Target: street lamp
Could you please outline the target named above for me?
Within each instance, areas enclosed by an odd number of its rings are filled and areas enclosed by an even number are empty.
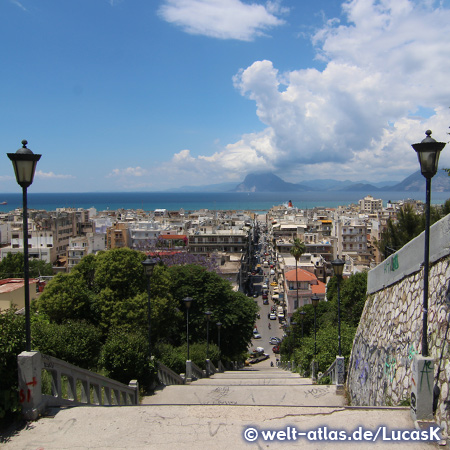
[[[338,356],[341,357],[341,339],[340,306],[340,284],[342,279],[343,271],[345,263],[343,260],[338,258],[331,262],[333,268],[334,274],[337,278],[337,284],[338,306]]]
[[[208,310],[208,311],[205,312],[205,314],[207,322],[207,350],[206,354],[207,366],[207,376],[209,376],[209,330],[210,318],[212,314],[212,312]]]
[[[303,340],[304,330],[304,318],[306,314],[306,312],[305,311],[301,311],[299,312],[301,323],[301,336]]]
[[[216,324],[218,331],[218,342],[219,356],[219,360],[221,357],[221,352],[220,339],[220,335],[222,323],[221,322],[217,322]]]
[[[316,310],[319,303],[320,299],[317,295],[318,294],[314,294],[311,298],[312,305],[314,309],[314,355],[315,357],[317,353],[316,348]]]
[[[293,349],[295,346],[295,327],[297,324],[294,320],[292,323],[291,321],[292,338],[292,343],[291,354],[293,353]]]
[[[143,266],[145,275],[146,275],[147,279],[148,306],[148,333],[149,355],[150,360],[151,358],[151,303],[150,286],[150,282],[153,271],[158,261],[155,259],[147,256],[146,260],[141,262]]]
[[[22,187],[23,199],[23,235],[24,257],[24,280],[25,310],[26,332],[26,351],[31,351],[31,332],[30,309],[29,286],[29,263],[28,240],[28,219],[27,196],[27,188],[32,184],[34,177],[37,162],[41,158],[41,154],[34,154],[31,150],[26,147],[28,141],[22,140],[22,148],[18,149],[15,153],[7,153],[8,158],[12,161],[15,173],[17,183]]]
[[[427,137],[418,143],[412,145],[413,149],[417,152],[422,174],[426,179],[426,219],[425,230],[424,269],[424,275],[423,280],[424,284],[423,291],[423,320],[422,343],[422,356],[428,357],[427,327],[428,307],[428,287],[429,265],[429,243],[430,221],[431,185],[431,178],[436,174],[438,167],[439,154],[446,144],[435,140],[431,136],[432,132],[428,129],[425,133]]]
[[[183,299],[183,300],[185,304],[187,316],[186,323],[187,344],[187,358],[188,362],[190,360],[189,347],[189,310],[192,303],[193,299],[189,297],[187,297]]]

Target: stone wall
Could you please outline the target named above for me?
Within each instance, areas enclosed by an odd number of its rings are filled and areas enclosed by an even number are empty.
[[[389,405],[396,406],[409,404],[411,385],[411,365],[414,354],[421,352],[422,329],[423,273],[418,262],[423,260],[423,236],[421,235],[390,258],[396,263],[387,264],[388,270],[383,269],[384,279],[379,265],[369,277],[376,275],[377,281],[368,282],[369,286],[379,285],[385,288],[369,293],[353,345],[352,352],[348,365],[347,388],[353,405],[368,405],[372,406]],[[431,248],[438,249],[429,255],[431,261],[429,281],[428,337],[429,353],[435,360],[435,377],[440,363],[441,371],[437,384],[441,390],[436,415],[436,421],[441,427],[443,434],[448,434],[450,429],[450,403],[448,382],[450,378],[450,331],[446,334],[450,308],[447,302],[450,270],[450,220],[449,215],[432,227],[430,234]],[[400,270],[392,276],[399,267],[398,261],[406,260],[410,269],[403,272],[403,276],[399,278]]]

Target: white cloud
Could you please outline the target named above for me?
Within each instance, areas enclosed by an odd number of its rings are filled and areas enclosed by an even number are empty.
[[[35,174],[36,178],[47,179],[75,179],[76,177],[72,175],[56,174],[52,172],[47,172],[47,173],[40,170],[37,170]]]
[[[158,11],[161,18],[180,27],[187,33],[222,39],[235,39],[245,41],[252,41],[258,36],[264,35],[267,30],[285,23],[278,15],[287,13],[287,8],[282,8],[279,1],[270,1],[264,6],[256,3],[248,4],[238,0],[165,0]]]
[[[17,0],[10,0],[10,2],[17,6],[24,11],[28,11],[26,7],[24,7],[22,3]]]
[[[446,141],[450,123],[450,85],[447,80],[450,69],[450,10],[440,7],[433,9],[428,1],[388,0],[348,0],[342,5],[347,22],[329,21],[311,37],[319,56],[327,64],[323,70],[309,68],[280,73],[271,61],[257,61],[237,73],[233,80],[236,89],[255,103],[257,116],[267,127],[263,133],[245,135],[237,142],[228,145],[211,156],[192,156],[188,149],[178,153],[161,171],[174,181],[187,179],[189,174],[198,173],[205,184],[230,180],[241,180],[247,173],[265,170],[273,171],[287,180],[299,182],[313,178],[332,178],[375,181],[388,180],[399,180],[419,169],[416,155],[410,144],[422,141],[426,129],[432,129],[435,140]],[[441,153],[440,167],[450,167],[450,147]]]
[[[129,167],[124,169],[113,169],[111,173],[106,176],[109,177],[140,177],[144,176],[148,174],[147,170],[138,166],[134,168],[133,167]]]

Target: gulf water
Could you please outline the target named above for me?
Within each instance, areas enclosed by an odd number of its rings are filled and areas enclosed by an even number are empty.
[[[317,206],[332,207],[354,203],[370,194],[376,199],[381,198],[385,204],[389,201],[396,201],[408,198],[418,200],[425,201],[425,192],[355,192],[333,191],[312,191],[297,193],[222,193],[196,193],[140,192],[77,193],[35,193],[28,191],[28,208],[33,209],[40,209],[50,211],[65,207],[87,209],[93,207],[100,211],[105,210],[128,209],[142,209],[147,212],[162,208],[170,210],[178,210],[182,209],[189,211],[202,209],[215,210],[242,210],[267,211],[273,206],[284,204],[291,200],[294,207],[301,209],[310,209]],[[0,212],[7,212],[22,207],[22,193],[0,193],[0,202],[7,202],[7,205],[0,205]],[[450,196],[450,192],[431,192],[432,204],[443,204]]]

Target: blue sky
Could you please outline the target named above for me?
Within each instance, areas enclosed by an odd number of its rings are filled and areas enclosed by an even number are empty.
[[[30,149],[42,155],[31,192],[134,191],[154,191],[183,186],[242,181],[247,173],[271,171],[290,182],[324,178],[377,181],[402,179],[420,168],[410,144],[423,140],[425,129],[431,129],[436,140],[447,142],[450,123],[450,0],[321,0],[309,1],[287,0],[86,0],[68,1],[46,0],[0,0],[0,141],[4,156],[0,171],[0,192],[19,191],[7,153],[19,149],[21,140],[28,139]],[[450,147],[443,150],[439,167],[450,167]]]

